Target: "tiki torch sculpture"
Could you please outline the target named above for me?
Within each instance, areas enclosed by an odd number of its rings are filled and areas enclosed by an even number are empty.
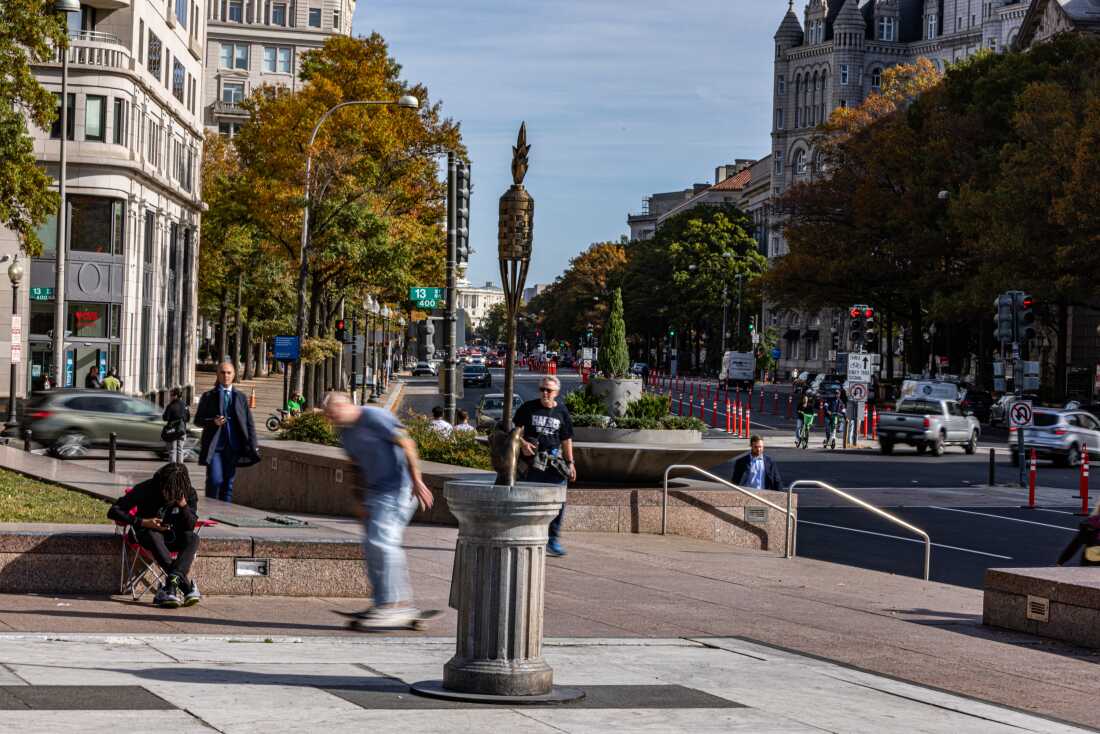
[[[499,201],[498,254],[507,315],[507,344],[508,356],[505,367],[503,421],[493,437],[494,466],[498,472],[497,483],[504,486],[514,486],[518,443],[512,435],[512,400],[516,359],[516,317],[531,257],[532,245],[534,200],[522,185],[528,166],[528,154],[530,147],[526,141],[525,122],[520,128],[517,143],[513,148],[512,172],[513,184]]]

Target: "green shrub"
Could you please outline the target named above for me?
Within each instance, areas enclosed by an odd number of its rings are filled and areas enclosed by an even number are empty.
[[[339,437],[335,430],[323,413],[319,412],[304,412],[285,421],[278,437],[283,440],[288,440],[327,445],[339,445]]]
[[[607,415],[585,413],[573,414],[571,411],[571,421],[574,427],[606,427],[610,420]]]
[[[628,404],[625,415],[626,418],[649,418],[659,420],[665,418],[670,413],[670,397],[648,393]]]
[[[589,386],[585,386],[572,391],[565,396],[564,400],[576,426],[575,415],[607,415],[607,409],[602,400],[591,393]]]
[[[602,346],[599,352],[597,366],[600,373],[609,378],[620,379],[629,377],[629,353],[626,340],[621,288],[616,288],[602,338]]]
[[[707,425],[701,420],[697,418],[680,416],[666,416],[660,422],[662,428],[672,430],[694,430],[704,432],[707,430]]]
[[[648,417],[624,417],[615,419],[615,428],[631,430],[653,430],[662,428],[661,421],[657,419]]]
[[[445,437],[431,429],[429,419],[425,416],[416,416],[404,421],[409,433],[416,443],[422,460],[452,465],[488,470],[492,469],[488,445],[476,441],[476,434],[472,432],[454,434],[450,437]]]

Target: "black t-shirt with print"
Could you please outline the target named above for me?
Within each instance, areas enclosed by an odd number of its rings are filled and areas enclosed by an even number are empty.
[[[546,408],[538,398],[523,403],[513,416],[513,425],[524,427],[524,438],[529,441],[537,441],[539,451],[553,451],[561,446],[562,440],[573,439],[573,428],[568,410],[563,404],[557,403],[551,408]]]

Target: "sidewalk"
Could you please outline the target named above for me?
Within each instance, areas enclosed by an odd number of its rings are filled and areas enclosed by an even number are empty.
[[[768,719],[724,719],[711,709],[705,717],[687,718],[690,712],[620,714],[619,725],[590,711],[550,722],[545,711],[521,713],[566,731],[649,730],[794,731],[1008,731],[1009,712],[963,700],[967,697],[1090,726],[1100,726],[1098,652],[981,626],[980,591],[799,558],[793,560],[677,537],[572,533],[566,538],[569,556],[548,561],[545,627],[547,638],[590,638],[582,656],[552,651],[562,683],[677,683],[750,705],[752,711],[719,712],[731,716],[767,713]],[[153,634],[291,636],[299,642],[259,645],[214,641],[169,640],[171,658],[128,639],[105,645],[78,642],[29,643],[23,636],[6,644],[0,634],[0,677],[7,671],[38,684],[71,682],[145,686],[223,731],[311,731],[364,723],[360,713],[316,689],[359,682],[375,670],[408,681],[437,676],[454,643],[427,644],[411,633],[376,639],[346,632],[334,610],[362,607],[364,602],[348,599],[210,597],[194,609],[172,611],[110,600],[0,595],[0,630],[10,634],[48,633],[50,639],[76,632],[129,637]],[[453,635],[456,614],[446,606],[456,530],[414,525],[405,538],[418,605],[446,610],[429,634]],[[404,711],[397,720],[376,712],[371,722],[398,725],[395,730],[498,731],[516,721],[509,712],[448,718]],[[31,712],[22,731],[57,731],[66,728],[62,719],[34,719]],[[823,659],[877,676],[843,684],[843,696],[829,686],[853,672],[819,661]],[[703,638],[735,638],[751,644],[726,655],[713,652],[726,644]],[[1012,722],[1028,731],[1070,731],[1033,719]],[[196,673],[180,673],[180,661],[220,663]],[[708,647],[681,651],[679,639],[702,640]],[[314,726],[304,726],[295,709],[320,717]],[[783,670],[773,676],[768,670],[774,655],[783,660]],[[775,646],[801,656],[761,651],[756,645]],[[967,711],[967,715],[942,720],[945,711]],[[157,672],[141,679],[138,671],[152,666]],[[635,637],[643,647],[615,641]],[[73,674],[71,667],[99,670]],[[914,684],[897,687],[889,678]]]

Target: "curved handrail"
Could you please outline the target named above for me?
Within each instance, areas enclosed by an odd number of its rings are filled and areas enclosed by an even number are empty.
[[[798,486],[814,487],[825,489],[906,529],[922,537],[925,543],[924,564],[924,580],[929,580],[930,574],[930,564],[931,542],[929,535],[924,531],[877,507],[865,501],[823,482],[816,480],[797,480],[788,486],[788,504],[790,504],[794,488]],[[794,537],[797,535],[797,517],[795,517]]]
[[[792,532],[792,494],[788,491],[788,500],[786,509],[746,489],[693,465],[670,465],[665,470],[663,480],[663,492],[661,516],[661,534],[665,536],[667,528],[668,482],[670,472],[677,469],[689,470],[729,487],[785,514],[786,518],[785,550],[784,557],[789,559],[793,553]]]

